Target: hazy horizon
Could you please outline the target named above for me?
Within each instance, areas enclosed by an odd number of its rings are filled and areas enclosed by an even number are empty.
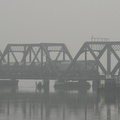
[[[120,17],[119,13],[120,9],[119,4],[120,6],[120,1],[118,0],[112,1],[114,0],[91,0],[87,1],[83,0],[28,0],[30,1],[22,0],[19,1],[15,0],[6,0],[4,1],[0,1],[0,49],[4,50],[4,49],[8,43],[39,43],[43,42],[54,43],[65,43],[69,49],[71,53],[75,55],[85,41],[90,41],[92,36],[96,37],[109,38],[111,39],[109,40],[120,40],[120,33],[119,35],[120,29]]]

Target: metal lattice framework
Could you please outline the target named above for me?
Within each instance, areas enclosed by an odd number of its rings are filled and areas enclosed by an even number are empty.
[[[58,71],[54,63],[57,61],[73,60],[72,59],[72,57],[65,44],[61,43],[42,43],[38,44],[8,44],[5,49],[2,55],[1,54],[0,63],[1,68],[0,70],[2,75],[5,74],[4,76],[10,77],[12,76],[13,78],[13,74],[15,74],[14,76],[18,77],[18,78],[23,76],[24,77],[32,77],[30,76],[41,78],[45,77],[49,74],[55,74],[52,76],[56,77],[58,75]],[[48,76],[51,77],[52,75]],[[33,75],[34,74],[36,75]]]
[[[87,61],[89,57],[89,55],[91,55],[95,61],[95,65],[97,65],[99,69],[101,69],[104,75],[109,75],[114,76],[116,74],[120,67],[120,43],[119,41],[111,42],[102,42],[96,41],[98,42],[85,42],[76,55],[71,63],[67,69],[67,73],[69,73],[72,68],[73,68],[76,63],[76,62],[81,55],[84,54],[84,60]],[[100,59],[104,56],[102,55],[106,56],[103,61],[100,61]],[[107,61],[106,64],[107,67],[103,66],[105,65],[103,64],[105,60]],[[111,67],[113,63],[113,61],[115,65],[112,69]],[[114,59],[116,59],[115,62],[114,61]]]
[[[0,78],[11,78],[13,77],[23,79],[29,78],[30,79],[34,78],[37,79],[46,79],[61,78],[65,77],[65,79],[68,79],[72,77],[75,79],[83,79],[82,76],[84,75],[88,75],[84,73],[85,71],[89,74],[88,78],[92,79],[91,75],[93,76],[96,74],[94,69],[94,72],[92,69],[88,71],[88,61],[90,61],[90,57],[91,55],[93,60],[91,66],[94,68],[97,68],[97,70],[101,70],[104,76],[109,75],[114,77],[119,72],[120,66],[120,42],[118,41],[113,42],[107,41],[102,42],[96,41],[97,42],[91,41],[93,42],[85,42],[76,55],[73,59],[70,53],[65,44],[61,43],[50,43],[30,44],[8,44],[5,49],[3,53],[1,53],[0,58]],[[81,56],[84,56],[84,61],[82,62],[78,59],[80,58],[81,60]],[[101,58],[103,58],[103,61],[101,61]],[[81,69],[84,68],[84,70]]]

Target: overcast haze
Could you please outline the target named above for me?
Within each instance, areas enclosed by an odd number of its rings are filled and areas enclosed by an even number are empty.
[[[76,53],[83,43],[90,40],[92,36],[97,37],[106,37],[111,39],[112,40],[120,40],[120,0],[0,0],[0,45],[1,49],[4,49],[7,44],[10,43],[33,43],[50,42],[48,43],[54,42],[65,43],[68,47],[69,48],[71,53],[76,54]]]

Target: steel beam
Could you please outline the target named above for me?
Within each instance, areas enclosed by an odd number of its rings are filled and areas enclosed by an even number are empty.
[[[73,68],[76,63],[78,59],[84,52],[85,54],[85,61],[87,61],[88,55],[89,52],[93,57],[96,62],[95,61],[95,65],[96,65],[102,70],[105,75],[109,74],[113,76],[114,76],[116,72],[120,67],[120,58],[116,52],[119,52],[120,50],[120,42],[118,41],[111,41],[113,42],[109,41],[105,42],[101,41],[95,41],[91,42],[85,42],[76,55],[70,65],[69,65],[67,70],[66,73],[70,73],[70,70]],[[111,63],[111,60],[114,58],[111,58],[111,54],[113,54],[118,61],[114,68],[112,69],[111,70],[111,65],[114,63]],[[100,59],[104,54],[106,54],[106,58],[105,58],[107,61],[107,68],[105,68],[105,66],[103,64],[104,61],[101,62]],[[98,55],[95,54],[95,52],[98,52]],[[104,52],[107,50],[107,53]]]

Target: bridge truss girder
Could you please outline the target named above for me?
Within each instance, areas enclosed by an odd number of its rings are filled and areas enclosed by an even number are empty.
[[[120,67],[120,42],[118,41],[116,42],[85,42],[76,55],[71,63],[68,67],[66,73],[69,73],[72,68],[73,68],[77,61],[79,57],[81,57],[82,54],[86,55],[84,57],[84,58],[86,62],[89,57],[90,54],[94,59],[95,61],[94,67],[96,65],[97,67],[101,69],[104,75],[109,75],[114,76],[119,69]],[[107,61],[107,66],[105,69],[105,66],[103,64],[104,61],[101,62],[100,60],[103,55],[106,55],[106,58],[105,58]],[[115,58],[117,61],[116,65],[112,68],[111,67],[113,63],[110,61],[114,60]],[[114,57],[114,58],[110,56],[113,55]],[[87,69],[87,65],[86,63],[86,67]]]
[[[5,49],[2,55],[1,54],[0,63],[1,69],[5,71],[6,73],[7,74],[12,71],[12,72],[15,71],[19,72],[18,69],[20,69],[20,66],[23,66],[23,68],[27,68],[31,69],[38,66],[39,68],[40,66],[41,71],[44,73],[49,70],[50,71],[55,74],[56,77],[58,75],[58,71],[54,63],[59,60],[64,61],[67,59],[70,60],[72,60],[72,57],[70,53],[65,44],[61,43],[41,43],[39,44],[8,44]],[[50,54],[54,53],[53,56]],[[54,55],[54,60],[53,58]],[[47,67],[46,65],[47,63]],[[7,72],[6,70],[7,68]],[[10,76],[9,74],[8,76]],[[5,67],[6,66],[8,67]]]

